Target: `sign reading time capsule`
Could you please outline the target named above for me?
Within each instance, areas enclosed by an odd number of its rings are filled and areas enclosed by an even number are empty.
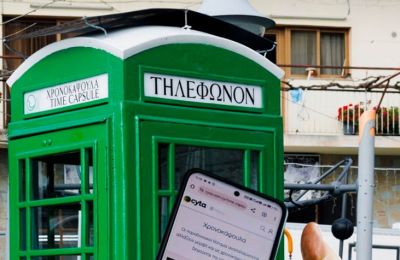
[[[148,97],[192,102],[233,106],[251,108],[262,108],[262,89],[260,86],[248,85],[227,82],[206,80],[191,78],[149,73],[144,73],[144,86],[145,96]]]
[[[86,103],[107,98],[108,96],[108,74],[103,74],[97,76],[66,83],[30,92],[24,93],[24,113],[29,114],[41,112]]]

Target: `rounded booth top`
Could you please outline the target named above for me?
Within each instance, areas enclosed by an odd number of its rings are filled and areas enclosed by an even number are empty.
[[[211,45],[234,52],[254,61],[279,79],[283,77],[284,73],[281,69],[260,54],[245,46],[230,40],[209,34],[193,30],[181,28],[161,26],[142,26],[114,31],[107,33],[101,33],[91,36],[77,37],[68,39],[53,43],[41,49],[29,57],[11,76],[7,81],[7,84],[12,87],[21,76],[36,64],[48,56],[59,51],[75,47],[85,47],[99,49],[111,54],[123,60],[146,50],[163,45],[174,44],[187,44],[191,43]]]

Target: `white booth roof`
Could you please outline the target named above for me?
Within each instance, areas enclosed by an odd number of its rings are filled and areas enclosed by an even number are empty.
[[[29,57],[11,76],[7,81],[7,85],[11,86],[31,67],[49,55],[62,50],[75,47],[88,47],[102,50],[122,59],[126,59],[140,52],[156,47],[169,44],[190,43],[204,44],[222,48],[239,54],[252,60],[267,70],[280,79],[284,76],[284,72],[278,67],[263,56],[251,49],[234,41],[209,34],[203,32],[175,27],[157,26],[143,26],[123,29],[110,32],[105,35],[104,33],[95,35],[72,38],[53,43],[41,49]]]

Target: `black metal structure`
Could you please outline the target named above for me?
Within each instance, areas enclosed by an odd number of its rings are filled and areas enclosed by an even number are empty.
[[[272,41],[252,33],[241,28],[213,17],[193,11],[184,9],[147,9],[137,11],[107,15],[92,17],[85,17],[51,27],[39,30],[29,33],[19,34],[4,38],[4,43],[16,40],[59,34],[72,33],[77,36],[92,34],[96,34],[104,30],[106,32],[124,28],[142,26],[157,26],[155,25],[188,28],[204,32],[231,40],[242,44],[256,51],[264,51],[269,49],[276,44]]]
[[[292,184],[288,183],[284,184],[284,190],[290,190],[289,197],[285,200],[285,204],[288,209],[293,211],[299,208],[318,204],[331,199],[341,196],[342,198],[342,205],[341,216],[344,220],[347,214],[346,210],[347,200],[347,192],[357,192],[357,183],[348,184],[348,173],[353,161],[350,157],[339,162],[324,173],[312,183],[300,184]],[[309,190],[316,190],[325,191],[322,196],[316,199],[304,200],[300,200]],[[320,184],[324,179],[332,175],[339,167],[343,167],[339,175],[335,180],[329,184]],[[344,239],[339,239],[340,243],[339,250],[339,256],[342,257],[343,255],[343,251]],[[302,191],[295,200],[292,197],[294,191]]]
[[[347,184],[347,175],[351,165],[352,165],[352,160],[350,157],[339,162],[324,173],[317,179],[313,183],[300,184],[296,184],[284,183],[284,190],[290,190],[290,195],[285,201],[286,207],[289,209],[293,209],[306,206],[318,204],[324,201],[329,200],[342,195],[348,192],[357,192],[357,184]],[[326,192],[319,198],[310,200],[300,200],[309,190],[321,190]],[[321,181],[330,176],[341,166],[344,166],[341,172],[335,181],[330,184],[321,184]],[[304,190],[294,201],[292,197],[293,191],[299,191]]]

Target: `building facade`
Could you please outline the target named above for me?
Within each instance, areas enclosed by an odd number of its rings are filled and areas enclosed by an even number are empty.
[[[278,43],[276,48],[267,52],[267,57],[284,69],[286,74],[282,87],[282,113],[284,117],[285,173],[301,180],[303,175],[319,175],[331,166],[349,155],[354,161],[350,179],[354,181],[357,175],[358,118],[362,111],[376,107],[382,95],[382,87],[386,85],[385,79],[399,72],[400,34],[400,2],[393,0],[286,0],[250,0],[253,7],[263,15],[274,20],[278,25],[264,36]],[[131,11],[150,8],[185,8],[196,10],[201,4],[201,0],[163,1],[60,1],[38,2],[30,1],[3,1],[1,7],[1,36],[5,38],[62,23],[76,18]],[[400,113],[399,76],[390,79],[388,91],[383,100],[377,121],[375,176],[376,186],[374,226],[378,228],[389,229],[396,233],[400,222]],[[7,259],[8,178],[7,161],[7,125],[10,119],[9,102],[10,90],[4,82],[1,88],[0,111],[2,115],[0,119],[0,259]],[[47,44],[72,36],[67,34],[20,40],[1,46],[2,60],[2,80],[20,65],[23,59]],[[334,201],[321,206],[307,209],[300,218],[329,224],[340,215],[340,203]],[[355,198],[351,197],[349,204],[349,217],[354,219]],[[379,88],[371,89],[382,83]]]

